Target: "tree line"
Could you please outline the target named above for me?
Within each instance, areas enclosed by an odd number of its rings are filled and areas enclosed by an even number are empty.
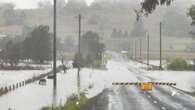
[[[49,26],[41,25],[35,28],[26,36],[25,40],[18,42],[11,40],[8,41],[5,47],[1,50],[0,54],[1,66],[7,65],[8,64],[11,66],[16,66],[19,62],[20,60],[31,61],[42,63],[47,60],[51,60],[52,51],[51,46],[52,46],[51,37],[52,34],[49,31]]]
[[[105,50],[105,46],[102,42],[101,44],[100,38],[98,34],[98,33],[90,31],[86,32],[81,38],[81,40],[80,47],[81,51],[80,55],[79,53],[76,54],[74,59],[73,66],[76,67],[79,65],[82,67],[89,67],[91,66],[96,67],[98,68],[102,66],[103,54],[103,53]]]

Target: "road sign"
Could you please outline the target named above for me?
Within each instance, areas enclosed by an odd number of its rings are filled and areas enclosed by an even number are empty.
[[[140,88],[141,90],[146,91],[151,91],[153,87],[153,84],[150,82],[146,83],[141,83]]]

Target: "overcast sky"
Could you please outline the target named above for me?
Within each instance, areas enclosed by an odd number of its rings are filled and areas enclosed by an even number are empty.
[[[16,8],[20,8],[24,9],[35,8],[37,7],[39,1],[47,1],[45,0],[0,0],[0,2],[3,2],[10,3],[10,2],[15,4]],[[195,4],[195,0],[174,0],[177,1],[183,1],[185,4],[185,2],[189,2],[193,1]],[[87,0],[85,1],[89,4],[95,0]],[[54,1],[52,0],[51,0],[49,1]],[[66,1],[68,0],[64,0]],[[120,0],[122,1],[124,0]],[[143,0],[139,0],[141,1]]]
[[[16,8],[36,8],[39,1],[45,1],[43,0],[0,0],[0,2],[3,2],[10,3],[10,2],[15,4],[16,6]],[[89,5],[93,0],[86,0]]]

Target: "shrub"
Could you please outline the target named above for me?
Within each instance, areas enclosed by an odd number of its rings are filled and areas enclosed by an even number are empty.
[[[80,67],[89,67],[93,66],[95,68],[101,68],[103,66],[105,65],[102,65],[102,59],[100,58],[91,58],[93,57],[88,55],[86,58],[83,58],[80,54],[80,56],[77,54],[76,53],[73,63],[73,67],[75,68],[79,67],[78,66],[80,62]]]
[[[72,95],[72,96],[68,98],[67,102],[63,108],[63,110],[79,110],[81,107],[82,106],[87,103],[87,99],[84,93],[81,93],[80,98],[80,100],[78,105],[76,104],[78,100],[78,97],[76,95]]]
[[[66,104],[65,105],[61,107],[57,107],[53,108],[51,107],[44,107],[40,110],[80,110],[80,108],[86,104],[87,104],[88,100],[85,94],[86,93],[81,93],[80,97],[79,104],[77,104],[78,100],[78,99],[77,95],[74,94],[68,98]]]
[[[176,71],[190,70],[191,68],[190,64],[189,66],[188,64],[184,59],[180,58],[176,58],[171,60],[170,58],[168,61],[167,69],[170,70],[178,70]]]

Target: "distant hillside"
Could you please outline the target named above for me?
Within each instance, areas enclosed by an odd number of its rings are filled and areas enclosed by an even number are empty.
[[[67,36],[77,36],[78,26],[78,22],[77,17],[78,13],[82,13],[82,31],[83,33],[89,30],[93,30],[99,33],[103,37],[109,37],[113,29],[115,28],[123,31],[132,32],[133,27],[136,20],[136,15],[135,17],[134,9],[138,9],[140,5],[137,1],[133,2],[116,2],[120,0],[106,4],[103,4],[105,0],[101,0],[101,2],[96,1],[89,7],[81,7],[78,10],[78,5],[71,5],[76,7],[68,7],[68,4],[63,8],[58,9],[58,24],[57,29],[59,37],[63,38]],[[158,8],[153,14],[147,17],[143,18],[144,28],[151,33],[151,36],[156,36],[159,32],[158,26],[159,28],[159,23],[161,20],[165,24],[166,30],[162,32],[168,36],[176,36],[180,35],[184,36],[188,36],[188,29],[190,29],[190,19],[186,15],[187,10],[191,5],[195,1],[177,0],[168,8],[164,7]],[[42,24],[48,25],[52,27],[52,9],[47,7],[47,8],[34,9],[30,10],[16,10],[16,12],[23,12],[25,15],[24,23],[22,25],[4,26],[4,19],[0,19],[0,32],[14,35],[23,33],[24,27],[28,26],[29,27],[33,27]],[[174,31],[177,30],[177,32]]]

